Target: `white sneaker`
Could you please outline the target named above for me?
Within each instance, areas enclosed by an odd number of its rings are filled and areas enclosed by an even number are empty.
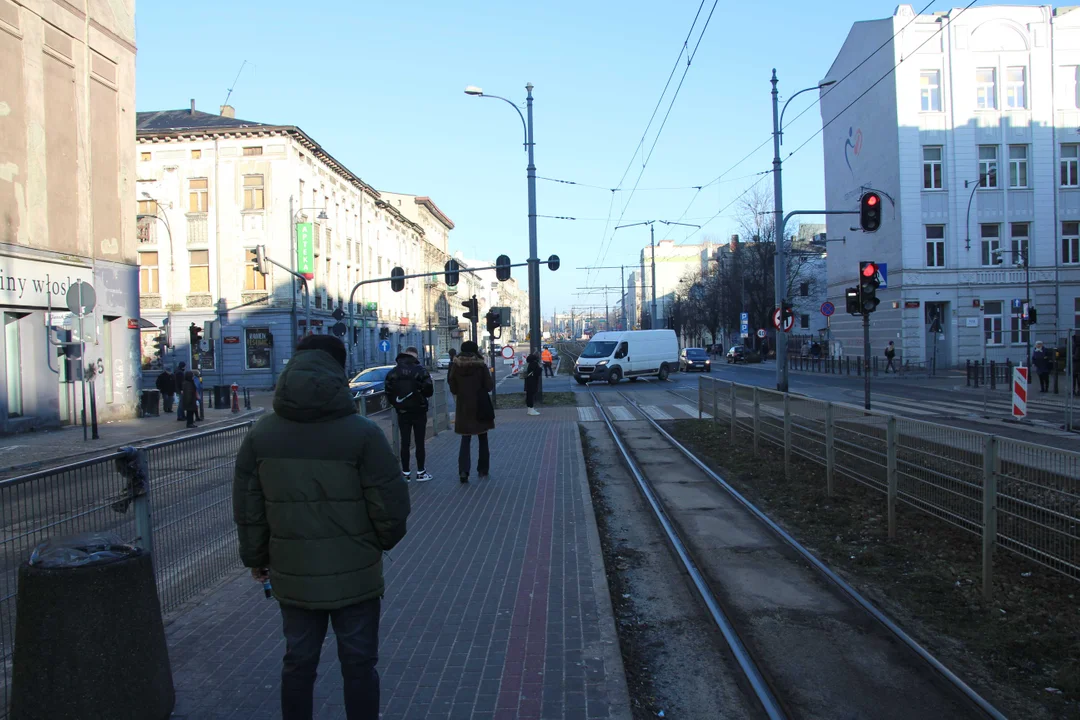
[[[540,415],[539,411],[538,411],[534,408],[529,408],[526,414],[532,416],[536,416]]]
[[[410,482],[412,475],[411,471],[402,471],[402,476],[404,481],[406,482]]]
[[[426,471],[418,471],[416,478],[416,482],[424,482],[429,481],[433,479],[432,475]]]

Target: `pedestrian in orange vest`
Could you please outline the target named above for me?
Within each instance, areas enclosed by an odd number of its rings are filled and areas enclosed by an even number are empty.
[[[542,351],[541,356],[541,360],[543,365],[545,377],[554,377],[553,366],[553,355],[549,349],[545,347]]]

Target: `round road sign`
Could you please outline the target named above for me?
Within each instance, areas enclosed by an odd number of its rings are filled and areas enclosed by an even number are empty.
[[[502,347],[501,352],[503,359],[509,360],[514,358],[515,351],[512,346],[507,345]]]
[[[783,322],[783,327],[781,327],[781,322],[782,312],[780,308],[778,308],[773,311],[772,318],[772,323],[777,330],[782,330],[785,332],[791,332],[794,324],[794,315],[793,313],[787,317],[787,322]]]
[[[66,304],[69,310],[76,315],[81,317],[92,311],[96,305],[96,292],[91,284],[80,281],[76,281],[69,286],[66,295]]]
[[[760,338],[765,338],[766,334],[766,330],[764,329],[759,329],[757,332],[757,337]]]
[[[378,346],[379,350],[384,353],[389,351],[391,345],[389,340],[384,339],[380,341]]]
[[[832,302],[826,301],[821,306],[820,310],[822,315],[828,317],[832,316],[835,312],[835,306]]]

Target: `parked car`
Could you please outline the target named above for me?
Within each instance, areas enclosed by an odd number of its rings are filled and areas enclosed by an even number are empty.
[[[759,352],[751,348],[741,345],[731,346],[726,355],[728,364],[741,362],[754,363],[761,362],[761,356]]]
[[[684,348],[680,355],[679,365],[682,372],[698,371],[705,372],[711,372],[711,360],[705,349],[701,348]]]
[[[371,396],[383,392],[385,387],[385,381],[387,374],[396,366],[388,365],[369,368],[357,374],[350,382],[350,392],[355,400],[363,396]]]
[[[451,358],[448,355],[437,358],[436,364],[437,369],[449,369],[451,362]]]
[[[661,380],[666,380],[670,372],[677,371],[679,366],[678,340],[673,330],[613,331],[596,333],[577,359],[574,366],[574,378],[580,385],[593,381],[606,381],[613,385],[618,383],[624,377],[633,380],[645,376],[654,376]]]

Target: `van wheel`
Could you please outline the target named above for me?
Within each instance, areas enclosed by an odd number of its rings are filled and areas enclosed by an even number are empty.
[[[616,385],[621,379],[621,371],[617,368],[610,372],[608,381],[610,385]]]
[[[661,365],[658,375],[658,379],[661,381],[665,381],[668,379],[669,373],[668,367],[666,363]]]

